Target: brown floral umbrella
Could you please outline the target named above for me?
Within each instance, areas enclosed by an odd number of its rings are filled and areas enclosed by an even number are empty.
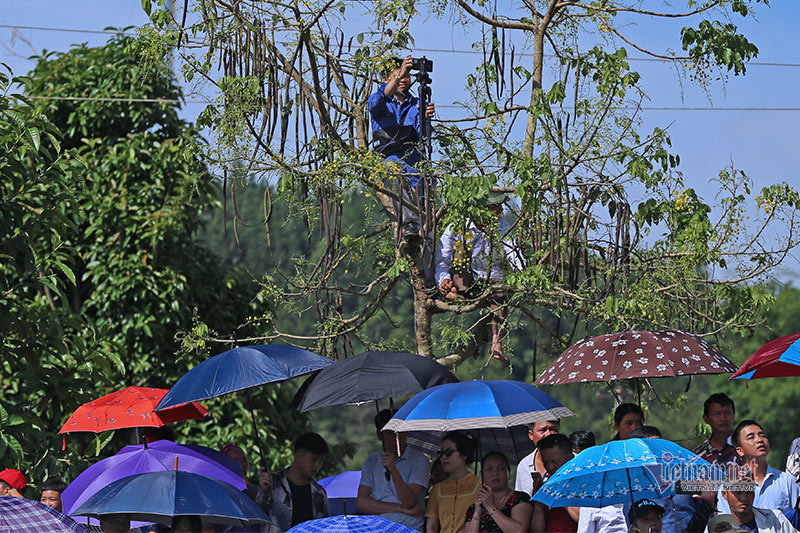
[[[715,348],[699,337],[679,330],[639,331],[635,330],[586,338],[570,347],[559,356],[535,381],[535,385],[557,385],[567,383],[609,381],[635,378],[668,377],[686,375],[730,373],[738,367]]]

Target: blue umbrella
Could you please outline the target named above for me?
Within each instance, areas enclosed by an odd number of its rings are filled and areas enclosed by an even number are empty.
[[[180,445],[170,441],[163,440],[147,445],[126,446],[116,454],[92,465],[77,476],[61,495],[63,503],[64,512],[73,516],[76,510],[92,496],[113,482],[137,474],[173,470],[176,458],[180,458],[180,463],[185,471],[206,475],[235,486],[239,490],[244,490],[246,486],[241,471],[241,465],[227,456],[209,449],[200,451],[200,447]]]
[[[208,399],[257,386],[286,380],[313,372],[332,364],[331,360],[295,347],[279,345],[257,345],[235,348],[212,357],[198,364],[178,380],[158,404],[156,411],[194,401]]]
[[[344,515],[338,515],[304,522],[289,529],[286,533],[415,533],[414,529],[378,516],[370,515],[358,515],[354,516]]]
[[[420,430],[425,431],[443,431],[488,428],[504,428],[546,420],[558,419],[575,415],[569,409],[536,387],[522,382],[506,380],[476,380],[474,381],[443,384],[420,392],[406,403],[387,424],[384,429],[401,432]]]
[[[199,515],[206,523],[232,525],[250,525],[271,522],[267,516],[252,499],[235,487],[224,482],[204,476],[183,471],[174,470],[133,475],[117,480],[99,491],[82,504],[73,514],[98,518],[107,514],[129,514],[132,520],[155,522],[171,526],[173,517],[184,515]]]
[[[313,372],[333,364],[331,360],[305,350],[294,347],[281,345],[253,345],[255,346],[237,347],[207,359],[194,367],[177,381],[157,405],[156,411],[198,400],[204,400],[261,385],[283,381]],[[266,468],[263,449],[258,432],[249,392],[247,392],[248,406],[251,413],[253,427],[258,443],[262,466]]]
[[[361,477],[361,471],[346,471],[339,474],[319,480],[319,483],[326,491],[329,502],[330,512],[331,515],[350,514],[357,514],[357,495]]]
[[[720,481],[725,477],[722,471],[693,453],[670,441],[659,439],[635,439],[619,440],[588,448],[563,465],[554,475],[550,477],[533,497],[533,501],[538,501],[550,507],[580,506],[591,507],[603,507],[609,505],[636,501],[645,498],[655,499],[674,494],[676,481],[690,482],[703,480]]]

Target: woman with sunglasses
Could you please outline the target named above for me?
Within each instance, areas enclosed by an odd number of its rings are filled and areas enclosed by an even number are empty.
[[[475,441],[467,435],[459,432],[449,432],[444,435],[440,452],[441,463],[444,470],[450,476],[446,480],[433,486],[426,511],[426,533],[460,533],[464,531],[466,510],[474,499],[481,484],[480,478],[468,471],[467,464],[472,462],[475,449]]]
[[[465,533],[516,533],[528,530],[533,508],[530,502],[530,496],[524,492],[512,490],[509,486],[509,464],[508,459],[503,453],[494,451],[485,455],[481,462],[483,485],[477,492],[474,503],[467,509]]]

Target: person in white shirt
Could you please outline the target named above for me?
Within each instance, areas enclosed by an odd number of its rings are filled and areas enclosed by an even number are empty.
[[[628,528],[623,508],[623,504],[620,503],[599,508],[587,507],[581,507],[579,513],[579,517],[577,533],[628,533]]]
[[[736,526],[745,531],[756,531],[760,533],[793,533],[797,531],[780,511],[754,507],[753,503],[757,486],[750,478],[746,477],[737,482],[724,485],[721,495],[736,522]],[[715,525],[711,520],[705,532],[713,533],[717,530]]]
[[[515,482],[515,490],[524,492],[532,496],[543,482],[546,471],[540,455],[537,449],[521,460],[517,466]],[[556,434],[560,432],[559,420],[550,420],[548,421],[540,421],[529,425],[528,436],[535,446],[543,438],[549,435]]]
[[[522,264],[509,239],[510,227],[503,214],[503,203],[507,197],[501,193],[491,193],[487,199],[485,216],[477,220],[468,220],[460,229],[449,225],[442,234],[437,245],[435,278],[440,292],[446,299],[453,300],[465,297],[476,297],[485,291],[487,284],[498,282],[503,278],[501,249],[507,263],[513,268],[520,269]],[[490,296],[489,309],[492,315],[491,324],[492,334],[490,353],[494,358],[504,362],[508,359],[503,354],[502,341],[504,336],[503,325],[505,319],[503,290],[494,290]]]

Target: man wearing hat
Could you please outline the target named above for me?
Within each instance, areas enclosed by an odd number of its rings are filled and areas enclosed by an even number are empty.
[[[521,269],[521,262],[509,239],[510,226],[503,214],[503,202],[507,199],[503,193],[490,193],[485,203],[484,215],[477,220],[466,219],[460,227],[448,226],[441,236],[437,249],[435,278],[440,292],[446,299],[453,300],[465,297],[475,297],[481,294],[489,283],[502,281],[503,277],[501,250],[508,264],[515,269]],[[502,350],[503,329],[502,325],[505,319],[503,290],[495,290],[491,296],[489,307],[492,314],[491,326],[492,334],[490,353],[496,360],[507,361]]]
[[[662,533],[662,517],[664,513],[665,509],[652,500],[648,499],[643,499],[634,503],[629,511],[629,518],[632,533]]]
[[[15,469],[7,469],[0,472],[0,496],[24,497],[24,490],[27,486],[26,478],[24,476],[21,472]]]

